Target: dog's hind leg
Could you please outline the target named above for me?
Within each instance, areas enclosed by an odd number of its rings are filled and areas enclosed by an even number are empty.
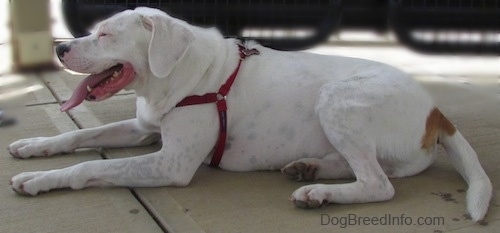
[[[394,194],[394,189],[388,178],[377,161],[375,151],[375,145],[368,143],[355,143],[349,144],[344,141],[339,150],[344,156],[354,172],[356,177],[356,181],[352,183],[327,185],[321,184],[316,184],[304,186],[296,190],[292,195],[291,199],[297,206],[307,208],[317,207],[324,203],[340,203],[344,204],[353,203],[360,203],[382,201],[390,200]],[[332,141],[339,141],[343,138],[339,136]]]
[[[383,169],[389,178],[402,178],[412,176],[420,173],[426,169],[435,161],[436,155],[436,146],[434,146],[428,150],[422,149],[417,150],[413,152],[408,155],[411,159],[403,161],[389,161],[391,162],[384,161],[381,165]]]
[[[322,158],[303,158],[296,161],[290,163],[281,169],[281,172],[289,178],[293,180],[302,181],[311,181],[319,179],[347,179],[354,178],[354,174],[352,170],[347,162],[340,154],[336,153],[331,153]]]
[[[372,97],[360,93],[359,87],[341,84],[324,87],[321,92],[317,107],[317,112],[325,134],[330,142],[345,159],[350,166],[356,177],[356,181],[351,183],[326,185],[322,184],[316,184],[304,186],[296,190],[292,195],[291,200],[299,207],[308,208],[317,207],[325,203],[340,203],[345,204],[384,201],[391,199],[394,194],[394,189],[388,178],[377,159],[377,150],[375,138],[377,134],[373,120],[378,118],[373,115]],[[345,96],[337,96],[344,94],[340,91],[350,92]]]
[[[288,164],[281,169],[282,173],[292,180],[299,181],[312,181],[320,179],[349,179],[356,178],[348,162],[338,153],[331,153],[322,158],[302,158]],[[415,175],[423,171],[432,164],[436,157],[435,147],[433,147],[431,151],[421,150],[414,152],[411,156],[413,160],[405,161],[393,161],[389,162],[385,161],[379,162],[386,175],[390,178],[402,178]]]

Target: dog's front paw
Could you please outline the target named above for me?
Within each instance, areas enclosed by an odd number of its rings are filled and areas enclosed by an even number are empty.
[[[10,183],[12,190],[21,195],[30,196],[34,196],[38,194],[43,191],[48,191],[49,189],[47,182],[44,178],[47,172],[39,171],[41,172],[25,172],[17,175],[11,178]]]
[[[35,156],[48,156],[56,154],[62,152],[57,147],[57,143],[51,142],[50,138],[46,137],[39,137],[35,138],[22,139],[17,141],[9,145],[8,149],[11,155],[17,158],[27,158]]]
[[[327,191],[325,185],[321,184],[310,185],[304,186],[296,190],[289,199],[298,207],[301,208],[317,208],[322,206],[328,203],[327,197],[328,199]]]
[[[289,178],[293,180],[300,181],[312,181],[316,179],[316,173],[318,168],[316,165],[298,161],[296,161],[287,165],[281,169],[281,172],[287,176]]]

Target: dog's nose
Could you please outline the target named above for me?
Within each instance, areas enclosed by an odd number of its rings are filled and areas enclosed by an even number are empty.
[[[71,47],[68,45],[64,43],[62,43],[56,46],[56,53],[59,58],[63,58],[65,53],[70,51]]]

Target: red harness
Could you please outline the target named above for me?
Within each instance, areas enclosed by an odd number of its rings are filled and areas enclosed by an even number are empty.
[[[214,93],[209,93],[202,95],[197,95],[189,96],[185,98],[175,106],[178,107],[201,104],[212,103],[216,103],[219,114],[219,121],[220,127],[219,136],[210,165],[210,166],[214,167],[218,167],[223,155],[227,134],[227,112],[226,97],[229,92],[232,85],[239,71],[242,61],[248,57],[252,55],[258,55],[259,51],[256,49],[247,49],[243,44],[238,44],[239,50],[240,59],[236,68],[226,81],[220,88],[218,92]]]

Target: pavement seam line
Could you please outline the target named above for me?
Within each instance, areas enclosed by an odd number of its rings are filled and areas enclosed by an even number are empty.
[[[169,224],[164,223],[158,216],[160,215],[155,214],[153,210],[149,208],[147,204],[142,199],[138,193],[136,192],[134,188],[128,188],[130,192],[133,196],[147,212],[153,220],[164,233],[169,233],[169,232],[165,226]]]
[[[50,101],[52,102],[37,103],[31,104],[27,104],[23,106],[25,107],[40,106],[47,105],[56,104],[60,104],[56,101]]]

